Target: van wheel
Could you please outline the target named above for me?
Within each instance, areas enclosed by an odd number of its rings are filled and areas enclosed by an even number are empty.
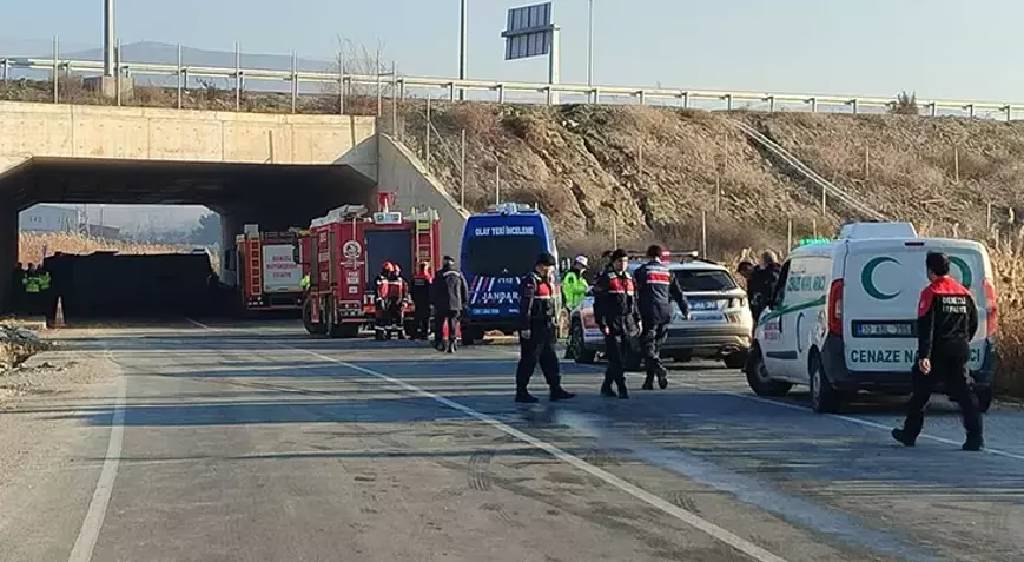
[[[749,386],[758,396],[767,397],[780,397],[785,395],[792,389],[792,384],[787,382],[772,380],[768,372],[759,348],[755,347],[751,352],[748,358],[745,369],[746,376]]]
[[[817,413],[837,413],[842,403],[842,394],[834,388],[828,379],[819,357],[815,355],[811,360],[810,377],[810,384],[811,406],[812,410]]]
[[[978,401],[980,413],[987,413],[991,406],[993,398],[993,393],[992,389],[989,385],[988,387],[977,387],[975,391]]]

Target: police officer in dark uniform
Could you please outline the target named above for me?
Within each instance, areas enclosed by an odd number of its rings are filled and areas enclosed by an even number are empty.
[[[415,310],[415,321],[416,329],[414,337],[418,339],[427,339],[430,331],[431,303],[431,295],[433,278],[430,268],[430,263],[422,262],[411,283],[411,296]]]
[[[969,290],[949,276],[950,260],[946,254],[931,251],[926,257],[927,274],[930,284],[921,292],[918,310],[918,360],[912,372],[913,393],[907,407],[908,412],[903,428],[892,429],[892,437],[907,447],[914,446],[923,426],[925,409],[936,384],[942,382],[951,397],[960,405],[966,437],[962,450],[977,451],[984,447],[982,420],[978,400],[970,381],[966,365],[970,355],[969,343],[978,329],[977,308]]]
[[[672,318],[671,302],[675,301],[685,319],[689,314],[689,305],[678,281],[662,261],[663,249],[660,245],[650,245],[646,254],[650,261],[638,268],[635,274],[640,313],[642,321],[642,339],[645,357],[646,379],[641,389],[652,390],[654,378],[658,379],[659,388],[664,389],[668,387],[667,372],[661,361],[660,352],[668,336],[668,326]]]
[[[456,267],[455,260],[449,256],[444,256],[442,268],[435,275],[432,288],[432,298],[435,310],[435,326],[434,347],[440,351],[455,352],[457,348],[457,332],[460,316],[469,303],[468,286],[464,276]]]
[[[615,397],[616,393],[612,389],[613,382],[618,390],[617,396],[623,400],[629,397],[624,375],[623,358],[627,354],[630,343],[628,338],[636,336],[638,331],[639,317],[635,291],[635,282],[628,270],[628,254],[622,250],[616,250],[611,256],[611,270],[603,273],[596,283],[594,312],[596,321],[605,337],[605,350],[608,364],[601,390],[602,396]]]
[[[557,333],[556,326],[556,318],[558,310],[556,288],[552,280],[552,270],[556,264],[555,258],[549,252],[538,255],[534,270],[522,279],[520,290],[520,332],[521,354],[516,373],[516,392],[515,401],[521,403],[535,403],[539,400],[528,393],[528,385],[538,361],[549,388],[549,395],[551,402],[571,398],[575,395],[566,391],[561,387],[559,361],[555,351]]]

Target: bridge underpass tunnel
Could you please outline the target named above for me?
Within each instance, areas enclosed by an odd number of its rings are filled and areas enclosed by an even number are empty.
[[[12,303],[11,272],[18,261],[19,212],[38,203],[131,205],[202,205],[221,215],[221,259],[224,249],[231,248],[246,224],[257,224],[262,231],[282,231],[292,227],[308,227],[311,220],[341,205],[358,204],[372,208],[375,204],[376,183],[347,165],[292,165],[98,159],[58,159],[34,158],[0,177],[0,273],[0,309],[9,310]]]

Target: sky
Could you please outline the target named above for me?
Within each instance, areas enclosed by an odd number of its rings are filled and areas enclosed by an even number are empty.
[[[1019,27],[1024,18],[1024,3],[1019,0],[763,0],[697,1],[689,0],[595,0],[595,80],[596,84],[890,96],[902,90],[916,91],[920,97],[1013,101],[1024,101],[1024,75],[1018,68],[1024,45]],[[133,0],[118,2],[118,30],[122,43],[144,40],[183,44],[199,48],[231,50],[235,40],[248,52],[288,53],[294,50],[302,57],[332,59],[340,37],[370,47],[383,44],[386,60],[395,60],[401,74],[456,76],[459,0]],[[16,40],[38,40],[42,45],[56,33],[64,46],[91,47],[102,41],[102,0],[54,0],[35,2],[11,1],[4,6],[0,32],[0,49]],[[506,61],[501,37],[508,7],[530,4],[530,0],[470,0],[470,78],[545,81],[546,59]],[[587,82],[587,0],[554,0],[554,19],[562,28],[562,82]]]

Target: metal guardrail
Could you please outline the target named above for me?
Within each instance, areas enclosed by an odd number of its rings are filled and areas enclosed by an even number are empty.
[[[881,96],[834,95],[715,90],[694,90],[674,88],[651,88],[631,86],[591,86],[579,84],[553,84],[517,81],[463,80],[442,77],[400,76],[390,73],[370,74],[306,71],[297,70],[294,56],[291,70],[276,70],[252,68],[184,65],[132,62],[121,61],[116,65],[119,75],[183,76],[187,87],[189,77],[211,77],[236,80],[236,89],[241,90],[243,80],[276,80],[291,83],[293,96],[298,95],[298,83],[373,85],[380,89],[385,78],[403,99],[408,88],[447,89],[450,100],[455,101],[461,91],[476,91],[493,92],[498,103],[505,103],[507,93],[545,94],[550,104],[555,93],[583,95],[589,103],[600,103],[603,96],[626,97],[641,105],[664,100],[683,108],[695,107],[698,102],[710,102],[722,105],[716,109],[734,110],[742,103],[766,105],[769,113],[784,105],[804,106],[815,112],[822,108],[835,107],[848,108],[854,115],[864,109],[887,110],[899,103],[894,98]],[[11,69],[51,71],[55,78],[60,71],[101,75],[103,71],[103,61],[28,58],[0,57],[0,79],[9,80]],[[1011,120],[1014,112],[1024,111],[1024,103],[965,100],[920,99],[916,102],[928,115],[935,116],[944,111],[975,117],[980,111],[996,112]]]
[[[739,121],[732,120],[732,124],[738,128],[749,137],[820,188],[827,197],[823,197],[823,206],[828,199],[836,200],[854,212],[870,219],[887,220],[886,216],[838,186],[824,178],[792,154],[752,126]]]

